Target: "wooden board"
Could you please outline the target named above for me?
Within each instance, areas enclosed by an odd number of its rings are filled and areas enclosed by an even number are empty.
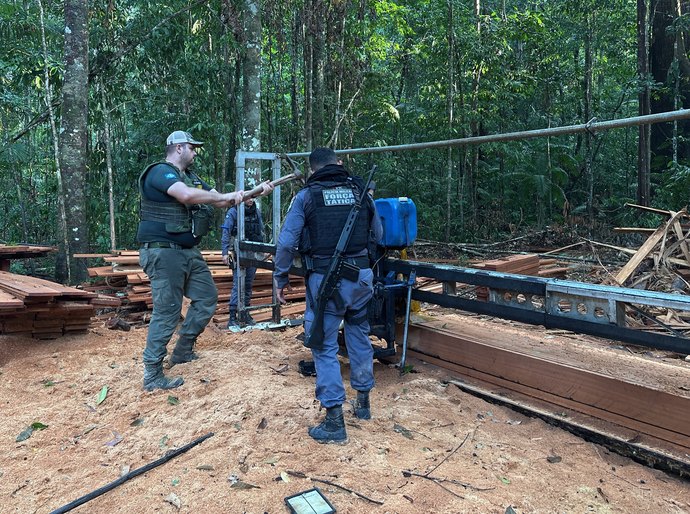
[[[690,398],[674,395],[579,368],[512,351],[497,345],[491,344],[492,338],[501,337],[473,327],[461,326],[444,327],[431,323],[411,324],[408,334],[408,342],[410,350],[433,359],[441,366],[443,361],[453,364],[452,368],[501,386],[509,385],[522,392],[580,412],[613,422],[675,444],[688,446],[690,439]]]
[[[0,310],[11,310],[20,309],[24,307],[24,302],[10,293],[0,290]]]

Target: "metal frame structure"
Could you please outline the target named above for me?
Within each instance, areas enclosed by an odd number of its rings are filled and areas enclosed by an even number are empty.
[[[237,289],[238,313],[272,306],[272,321],[277,324],[280,320],[280,305],[277,299],[275,287],[272,287],[272,300],[270,304],[262,304],[249,307],[244,305],[245,279],[245,272],[243,264],[253,264],[257,261],[250,252],[260,251],[254,249],[244,241],[245,235],[244,219],[245,215],[245,206],[243,201],[238,207],[237,226],[237,235],[234,239],[234,250],[237,257],[233,274],[233,281],[237,280],[238,285]],[[281,174],[281,160],[279,154],[263,152],[251,152],[239,150],[236,154],[235,162],[236,166],[236,190],[245,190],[245,177],[248,161],[271,161],[272,180],[277,180]],[[281,197],[280,186],[273,191],[272,218],[272,233],[273,249],[281,228],[280,209]]]
[[[485,302],[449,294],[413,289],[412,299],[452,308],[553,328],[557,328],[680,353],[690,353],[690,340],[677,334],[673,335],[656,333],[633,328],[627,325],[625,315],[625,305],[670,308],[690,312],[690,296],[576,282],[572,281],[511,274],[445,265],[395,259],[385,259],[382,263],[384,272],[408,274],[416,273],[417,277],[433,278],[439,281],[483,286],[489,288],[489,300]]]

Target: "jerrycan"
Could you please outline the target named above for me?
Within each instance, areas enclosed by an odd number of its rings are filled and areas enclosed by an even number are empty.
[[[377,210],[382,222],[383,228],[383,236],[378,245],[388,248],[404,248],[412,245],[416,239],[417,233],[417,213],[415,204],[409,197],[398,197],[396,198],[381,198],[375,200]]]

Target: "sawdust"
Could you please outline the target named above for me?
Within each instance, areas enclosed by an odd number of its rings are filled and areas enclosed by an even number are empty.
[[[690,512],[690,483],[638,464],[545,423],[486,402],[445,383],[448,373],[414,360],[414,373],[401,375],[395,366],[375,363],[377,386],[372,392],[372,421],[358,421],[347,408],[348,445],[318,445],[305,432],[323,416],[314,400],[313,379],[298,374],[298,362],[310,355],[295,338],[302,329],[229,334],[210,326],[199,340],[200,360],[173,368],[169,374],[185,376],[185,385],[174,391],[145,393],[141,387],[142,372],[141,355],[147,329],[118,332],[101,327],[82,335],[47,342],[0,335],[0,438],[3,450],[0,459],[0,512],[45,513],[70,502],[206,434],[214,435],[176,458],[129,481],[78,508],[74,512],[117,513],[151,512],[218,513],[287,513],[283,498],[317,486],[342,513],[505,513],[509,506],[516,512]],[[561,348],[571,348],[573,358],[610,359],[600,366],[616,366],[617,351],[587,350],[587,343],[554,336]],[[16,437],[34,422],[48,426],[19,443]],[[350,367],[345,359],[341,367],[346,376]],[[494,323],[474,317],[472,323]],[[104,385],[108,393],[99,405]]]

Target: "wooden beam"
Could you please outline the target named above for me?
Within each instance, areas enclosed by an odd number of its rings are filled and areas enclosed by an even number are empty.
[[[619,285],[623,285],[642,262],[649,255],[659,242],[663,239],[669,228],[682,215],[686,214],[683,210],[672,216],[670,220],[659,227],[642,245],[635,254],[614,278]]]
[[[410,325],[408,335],[410,355],[475,378],[602,419],[690,450],[690,398],[671,394],[635,383],[505,348],[494,342],[501,335],[466,325],[449,325],[445,319],[444,329],[432,323],[414,323]]]
[[[673,212],[671,211],[659,209],[647,206],[630,203],[623,204],[627,207],[632,207],[637,209],[655,213],[668,216],[672,216]]]

